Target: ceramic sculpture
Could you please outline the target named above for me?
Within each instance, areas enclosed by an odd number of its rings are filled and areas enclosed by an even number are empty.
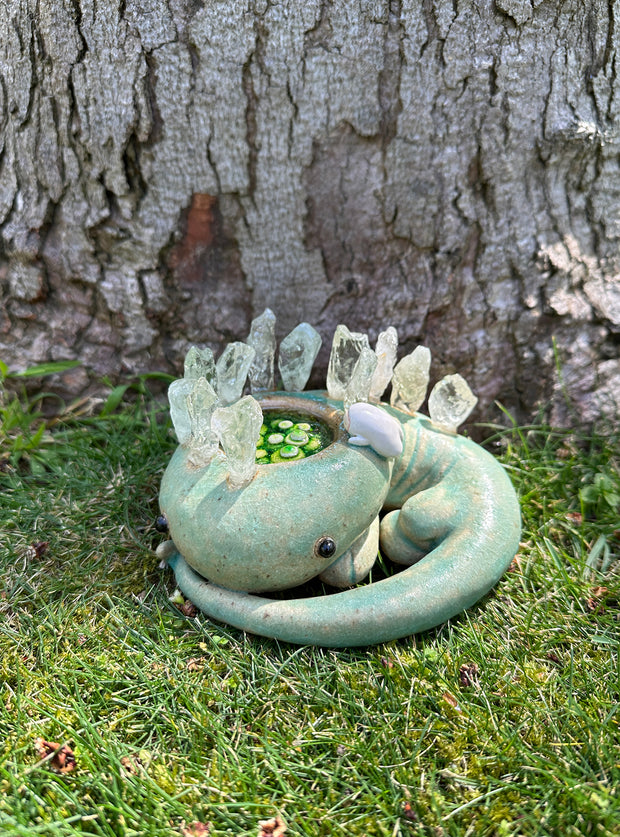
[[[432,628],[477,602],[502,576],[517,551],[520,534],[520,512],[515,492],[502,466],[486,450],[455,432],[477,402],[464,380],[455,374],[437,383],[429,399],[430,418],[416,412],[427,393],[430,353],[421,346],[395,366],[397,336],[393,328],[381,333],[374,353],[366,337],[339,326],[334,337],[325,391],[303,392],[321,341],[310,325],[301,323],[281,344],[279,372],[289,391],[273,392],[261,387],[273,386],[275,345],[272,313],[268,311],[254,322],[249,345],[232,344],[216,365],[209,350],[189,350],[183,379],[170,385],[171,412],[180,445],[164,473],[159,501],[171,538],[158,550],[174,571],[179,589],[208,616],[257,634],[300,644],[359,646],[395,639]],[[390,562],[407,567],[382,580],[361,584],[374,565],[379,550]],[[302,597],[281,593],[316,578],[340,592]],[[391,404],[379,400],[392,377]],[[241,395],[251,367],[252,395]]]

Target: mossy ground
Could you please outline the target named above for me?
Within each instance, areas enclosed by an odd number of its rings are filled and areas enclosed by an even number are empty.
[[[0,669],[0,835],[152,835],[156,837],[203,834],[196,823],[209,824],[212,835],[256,835],[258,821],[280,814],[290,835],[610,835],[620,833],[620,601],[617,437],[570,434],[539,427],[501,432],[492,448],[507,466],[523,502],[524,533],[520,554],[497,588],[473,609],[430,633],[373,648],[341,651],[294,647],[243,634],[172,603],[173,577],[159,567],[153,549],[162,538],[154,529],[159,481],[175,443],[163,410],[145,396],[96,418],[68,416],[27,450],[36,426],[0,433],[8,457],[0,474]],[[77,764],[72,772],[54,773],[52,760],[42,761],[37,739],[70,745]]]

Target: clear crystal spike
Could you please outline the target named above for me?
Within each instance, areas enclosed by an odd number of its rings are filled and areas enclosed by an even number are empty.
[[[261,407],[252,396],[245,396],[230,406],[218,408],[214,411],[211,424],[224,450],[229,470],[228,483],[231,489],[241,489],[251,481],[258,467],[255,461],[257,444],[263,419]]]
[[[401,360],[394,369],[392,380],[392,388],[390,402],[392,406],[411,414],[415,413],[424,401],[428,387],[431,357],[430,349],[419,345],[415,350]]]
[[[252,392],[270,391],[275,389],[274,366],[274,359],[276,346],[275,335],[275,325],[276,319],[274,313],[267,307],[264,312],[252,321],[250,332],[246,342],[256,351],[249,370],[250,387]]]
[[[289,392],[302,392],[310,376],[314,362],[319,351],[322,341],[317,331],[307,323],[303,322],[298,325],[281,341],[279,349],[278,366],[282,380],[284,389]]]
[[[458,374],[453,374],[445,377],[435,385],[429,397],[429,414],[432,421],[436,424],[454,431],[465,421],[474,408],[478,400],[463,377]]]
[[[344,325],[339,324],[334,334],[327,375],[327,390],[330,398],[344,399],[346,388],[351,378],[363,348],[369,348],[367,334],[352,332]]]

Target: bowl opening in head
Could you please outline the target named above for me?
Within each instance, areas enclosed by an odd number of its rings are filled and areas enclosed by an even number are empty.
[[[327,404],[309,399],[283,395],[281,396],[266,396],[261,399],[261,405],[263,412],[263,423],[257,444],[256,461],[261,465],[285,463],[299,461],[323,451],[333,443],[341,431],[342,414]]]

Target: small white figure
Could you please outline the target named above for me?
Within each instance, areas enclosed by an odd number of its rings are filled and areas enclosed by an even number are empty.
[[[356,445],[369,445],[379,454],[385,457],[394,457],[400,455],[403,450],[404,437],[401,423],[379,407],[363,402],[358,402],[353,404],[345,411],[344,424],[347,431],[351,434],[350,443]]]

